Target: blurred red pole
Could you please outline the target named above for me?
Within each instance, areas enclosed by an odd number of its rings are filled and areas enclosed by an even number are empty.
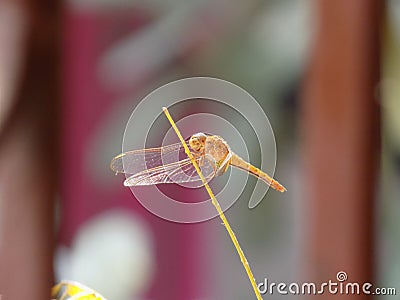
[[[380,46],[379,31],[381,11],[380,0],[336,0],[334,1],[315,1],[318,24],[315,43],[306,80],[302,108],[303,151],[306,175],[305,180],[308,228],[306,243],[307,269],[313,279],[319,282],[335,279],[338,271],[345,271],[348,276],[347,282],[373,282],[374,264],[374,204],[379,145],[379,107],[376,93],[376,89],[379,79],[379,54]],[[340,299],[347,298],[367,299],[366,296],[344,296],[336,296]]]
[[[53,283],[53,273],[52,269],[54,230],[54,208],[55,186],[58,178],[57,163],[58,102],[59,98],[58,77],[58,69],[59,5],[57,1],[38,1],[8,1],[24,16],[21,20],[25,29],[23,41],[18,47],[24,47],[20,63],[20,75],[17,79],[17,89],[14,95],[14,104],[1,129],[0,142],[0,298],[5,299],[34,299],[41,300],[50,298],[50,289]],[[8,43],[3,35],[1,43]],[[9,28],[11,35],[14,28]],[[9,52],[1,55],[11,55]]]

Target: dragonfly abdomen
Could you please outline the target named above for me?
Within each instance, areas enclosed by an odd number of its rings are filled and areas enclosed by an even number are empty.
[[[237,155],[233,153],[232,156],[230,163],[231,165],[240,169],[248,172],[254,176],[258,178],[260,178],[270,186],[276,190],[280,192],[283,192],[287,190],[277,181],[264,172],[250,164],[245,161]]]

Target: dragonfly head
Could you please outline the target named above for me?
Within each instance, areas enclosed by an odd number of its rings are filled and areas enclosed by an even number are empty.
[[[203,152],[205,147],[206,138],[207,138],[206,134],[202,133],[199,133],[192,135],[190,139],[189,140],[189,144],[192,150],[193,150],[197,152]]]

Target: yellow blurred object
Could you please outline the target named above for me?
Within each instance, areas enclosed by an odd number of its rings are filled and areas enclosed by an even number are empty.
[[[52,300],[107,300],[96,292],[89,288],[77,282],[69,281],[62,281],[56,285],[52,289]]]

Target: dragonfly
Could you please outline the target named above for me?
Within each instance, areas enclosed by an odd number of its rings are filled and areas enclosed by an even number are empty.
[[[156,148],[149,148],[125,152],[118,155],[111,160],[110,167],[116,174],[123,173],[127,175],[123,185],[129,187],[161,184],[166,183],[197,183],[197,186],[203,186],[202,181],[190,159],[186,154],[182,143],[178,143]],[[212,179],[225,173],[228,169],[231,166],[246,172],[260,179],[274,189],[280,192],[285,192],[286,188],[273,178],[263,171],[247,162],[233,152],[226,141],[221,137],[217,135],[202,133],[197,133],[188,138],[185,142],[199,167],[203,176],[208,182]]]

